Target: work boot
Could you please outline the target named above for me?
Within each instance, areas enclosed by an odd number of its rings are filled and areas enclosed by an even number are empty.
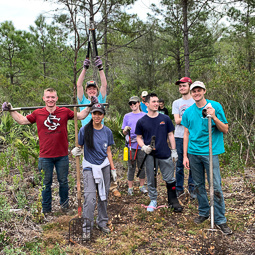
[[[175,188],[176,182],[172,182],[174,183],[166,183],[168,196],[168,204],[169,208],[173,208],[174,212],[180,212],[184,209],[183,208],[179,203],[178,198],[177,200],[176,190],[176,186]]]
[[[199,216],[201,215],[197,216],[194,220],[194,223],[199,224],[203,223],[203,222],[209,218],[209,216]]]
[[[121,197],[121,193],[116,189],[115,188],[112,192],[115,197]]]
[[[225,223],[221,224],[217,225],[219,224],[215,224],[218,229],[220,229],[221,232],[225,235],[231,235],[233,233],[231,229],[228,227],[227,223]]]
[[[109,234],[111,231],[107,226],[103,227],[102,227],[98,225],[97,224],[97,228],[100,230],[105,234]]]

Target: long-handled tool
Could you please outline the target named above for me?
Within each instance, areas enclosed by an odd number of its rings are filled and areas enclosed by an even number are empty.
[[[76,165],[77,185],[77,189],[78,209],[78,217],[72,219],[69,223],[69,242],[74,243],[78,243],[79,241],[83,242],[84,241],[88,241],[87,239],[85,240],[83,238],[83,224],[86,220],[86,224],[91,226],[91,222],[87,218],[83,218],[82,215],[81,191],[80,171],[80,160],[79,156],[76,156]],[[74,107],[74,114],[75,134],[75,146],[77,147],[79,146],[78,141],[78,132],[77,113],[77,107]]]
[[[8,111],[13,111],[26,110],[30,110],[41,109],[45,107],[46,106],[34,106],[30,107],[22,107],[12,108]],[[74,107],[88,107],[91,105],[89,104],[82,104],[78,105],[74,104],[76,105],[57,105],[57,107],[73,108]],[[103,103],[104,106],[108,106],[108,103]]]
[[[129,146],[130,160],[131,164],[133,165],[136,159],[138,148],[139,145],[137,144],[136,150],[135,153],[134,158],[132,158],[132,152],[131,141],[131,137],[130,130],[128,130],[129,140]]]
[[[209,115],[207,115],[208,119],[208,123],[209,139],[209,165],[210,183],[210,206],[211,224],[211,229],[214,229],[214,193],[213,176],[213,162],[212,145],[212,131],[211,120],[211,116]]]
[[[145,155],[141,164],[138,171],[137,176],[138,178],[141,172],[146,159],[148,154],[145,154]],[[154,151],[155,149],[155,142],[156,136],[152,136],[150,145],[153,149]],[[154,174],[155,176],[155,172],[154,170]],[[154,166],[155,168],[155,163]]]

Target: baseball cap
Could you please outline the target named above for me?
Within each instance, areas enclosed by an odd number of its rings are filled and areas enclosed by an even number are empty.
[[[203,82],[199,81],[195,81],[190,87],[190,91],[191,90],[196,87],[200,87],[201,88],[206,89],[206,88]]]
[[[179,85],[180,83],[184,83],[188,82],[192,84],[192,80],[188,77],[183,77],[179,80],[175,82],[177,83],[174,84]]]
[[[148,92],[147,91],[143,91],[141,95],[142,97],[146,97],[148,94]]]
[[[105,114],[105,109],[103,105],[104,104],[97,103],[93,105],[90,112],[92,113],[97,111],[102,113]]]
[[[138,96],[132,96],[129,100],[129,102],[139,102],[140,100]]]
[[[92,86],[97,87],[95,88],[99,89],[96,82],[94,81],[88,81],[86,84],[86,86],[85,91],[88,87]]]

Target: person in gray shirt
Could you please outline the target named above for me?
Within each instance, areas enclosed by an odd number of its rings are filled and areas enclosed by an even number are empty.
[[[177,197],[181,196],[184,192],[184,176],[183,153],[183,144],[184,128],[181,124],[182,117],[184,113],[187,108],[194,104],[195,100],[191,97],[190,90],[190,85],[192,84],[192,80],[188,77],[184,77],[179,80],[175,84],[179,86],[179,91],[182,96],[181,98],[174,101],[172,105],[172,113],[174,117],[176,125],[174,134],[178,156],[178,160],[176,164],[176,189]],[[191,170],[189,170],[188,187],[189,185],[190,198],[195,200],[196,196],[194,192],[194,183],[192,177]]]

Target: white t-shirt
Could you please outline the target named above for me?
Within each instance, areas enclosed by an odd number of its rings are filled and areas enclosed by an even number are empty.
[[[179,114],[179,115],[181,118],[185,111],[185,110],[195,103],[194,99],[192,98],[191,98],[187,100],[183,100],[185,99],[181,98],[174,101],[172,107],[172,114]],[[178,125],[176,125],[175,128],[174,137],[181,138],[183,138],[184,134],[184,126],[180,124]]]

